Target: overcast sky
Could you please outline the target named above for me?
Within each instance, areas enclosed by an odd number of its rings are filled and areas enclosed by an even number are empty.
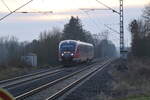
[[[103,25],[107,25],[112,28],[118,31],[119,33],[119,16],[111,11],[105,10],[107,11],[93,11],[85,12],[78,9],[83,8],[105,8],[94,0],[35,0],[20,10],[18,11],[26,11],[30,12],[35,11],[33,12],[40,11],[53,11],[53,13],[45,14],[25,14],[15,13],[0,22],[0,37],[9,35],[11,36],[15,36],[21,41],[30,41],[34,39],[37,39],[40,33],[41,32],[45,30],[50,30],[54,27],[59,27],[57,28],[63,29],[64,24],[66,24],[69,20],[71,15],[72,16],[79,16],[85,29],[91,32],[92,34],[99,33],[107,29],[109,29]],[[148,0],[124,0],[124,5],[125,25],[125,40],[126,46],[129,45],[130,41],[130,37],[128,29],[128,25],[130,21],[136,18],[140,18],[143,9],[150,1]],[[15,10],[17,8],[28,1],[29,0],[3,0],[7,5],[11,11]],[[119,0],[99,0],[102,2],[115,9],[115,10],[119,10]],[[109,30],[111,34],[109,35],[109,39],[112,40],[117,46],[119,43],[119,35]],[[0,2],[0,17],[2,17],[10,12],[8,10],[2,2]]]

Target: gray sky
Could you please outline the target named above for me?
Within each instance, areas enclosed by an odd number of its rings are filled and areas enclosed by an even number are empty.
[[[85,29],[91,32],[92,34],[99,33],[107,29],[104,25],[105,24],[119,32],[119,16],[111,11],[98,11],[88,12],[88,14],[83,11],[80,11],[79,8],[104,8],[104,7],[100,5],[95,1],[89,0],[84,0],[81,2],[78,0],[76,2],[77,7],[70,4],[73,3],[67,0],[65,1],[70,3],[68,3],[69,7],[66,5],[61,4],[60,6],[55,7],[51,8],[54,13],[50,14],[22,14],[16,13],[8,17],[2,21],[0,23],[0,29],[1,29],[0,33],[0,37],[3,36],[15,36],[21,41],[30,41],[34,39],[37,39],[40,33],[46,30],[50,30],[54,27],[59,27],[62,31],[64,24],[66,24],[69,20],[71,15],[72,16],[79,16]],[[135,19],[140,18],[143,9],[148,2],[148,0],[137,0],[137,1],[138,2],[133,2],[130,0],[125,0],[125,6],[124,10],[125,20],[125,40],[126,46],[130,44],[130,34],[128,30],[128,25],[131,20]],[[49,1],[49,3],[59,4],[58,3],[58,0],[56,0],[57,2],[54,2],[50,0],[37,0],[38,2],[35,1],[29,6],[24,7],[26,8],[21,9],[21,11],[38,11],[42,10],[43,11],[47,11],[50,9],[46,1]],[[15,3],[10,1],[11,0],[6,0],[6,2],[11,9],[13,10],[18,7],[19,4],[20,5],[27,1],[28,0],[14,0],[20,3],[17,5],[15,1]],[[111,31],[110,32],[109,39],[113,41],[116,45],[119,45],[119,36],[118,34]],[[118,10],[117,5],[120,3],[116,0],[110,0],[112,3],[102,0],[102,2],[109,5],[115,9]],[[2,17],[6,14],[8,13],[7,9],[1,4],[0,5],[0,17]],[[37,6],[40,4],[38,3],[43,3],[44,7],[42,9],[42,6]],[[89,3],[85,2],[89,1]],[[135,1],[136,1],[136,0],[132,0]],[[34,5],[35,7],[32,6]]]

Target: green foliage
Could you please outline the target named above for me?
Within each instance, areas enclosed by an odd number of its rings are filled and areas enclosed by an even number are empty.
[[[80,19],[77,17],[76,18],[72,16],[69,22],[70,23],[67,23],[64,27],[62,38],[65,40],[65,39],[80,40],[81,41],[93,43],[93,39],[91,33],[90,32],[83,29]]]

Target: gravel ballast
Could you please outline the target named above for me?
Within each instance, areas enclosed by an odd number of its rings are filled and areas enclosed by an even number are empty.
[[[106,96],[106,95],[110,95],[111,92],[110,92],[111,91],[112,81],[113,79],[110,74],[108,73],[108,69],[110,69],[110,67],[108,67],[98,72],[97,74],[92,77],[92,78],[85,80],[86,81],[81,83],[81,84],[80,84],[75,88],[69,91],[68,93],[61,97],[61,98],[59,98],[59,100],[104,100],[104,97],[101,97],[104,94]],[[105,97],[106,99],[107,97]]]

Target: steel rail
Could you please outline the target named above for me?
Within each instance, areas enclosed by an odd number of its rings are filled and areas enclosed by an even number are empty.
[[[50,75],[57,73],[61,71],[63,71],[63,69],[59,70],[56,70],[48,72],[45,73],[40,75],[41,74],[36,74],[39,75],[34,77],[34,74],[32,78],[32,75],[31,78],[25,80],[21,80],[21,81],[15,83],[11,83],[6,85],[1,86],[1,88],[3,88],[7,89],[11,87],[13,87],[19,84],[21,84],[25,82],[30,82],[28,81],[39,79],[45,76]]]
[[[6,83],[14,81],[28,77],[36,75],[47,72],[51,71],[51,69],[48,69],[50,70],[36,72],[32,74],[28,74],[21,76],[9,79],[0,81],[0,86],[2,84],[6,84]],[[54,70],[60,69],[58,68]]]
[[[15,97],[16,100],[20,100],[21,98],[21,100],[36,93],[39,92],[44,89],[48,87],[50,87],[60,82],[73,76],[79,73],[80,73],[85,70],[90,68],[92,66],[98,63],[93,63],[95,64],[90,65],[87,67],[85,67],[68,75],[65,76],[55,80],[49,83],[43,85],[39,87],[27,92],[22,94]]]
[[[60,68],[55,69],[57,70],[50,71],[52,70],[47,71],[43,71],[40,73],[34,74],[36,75],[32,74],[31,74],[29,79],[19,81],[19,82],[7,84],[8,85],[1,86],[1,88],[5,88],[8,89],[10,87],[14,87],[16,85],[21,84],[25,82],[30,82],[28,81],[39,79],[45,76],[55,74],[64,70],[66,69],[64,68],[60,69]],[[27,74],[27,79],[29,77]],[[22,78],[21,78],[19,79],[24,79]],[[36,77],[31,77],[34,76]],[[86,66],[85,64],[84,66]],[[39,76],[36,76],[37,75]],[[26,78],[26,77],[25,76],[25,78]],[[17,80],[16,79],[16,81],[17,81]]]
[[[108,60],[108,61],[96,69],[86,74],[86,75],[79,79],[73,82],[69,85],[65,87],[51,96],[46,99],[47,100],[53,100],[57,99],[67,92],[81,82],[85,79],[96,74],[96,73],[100,71],[109,65],[113,60]]]

